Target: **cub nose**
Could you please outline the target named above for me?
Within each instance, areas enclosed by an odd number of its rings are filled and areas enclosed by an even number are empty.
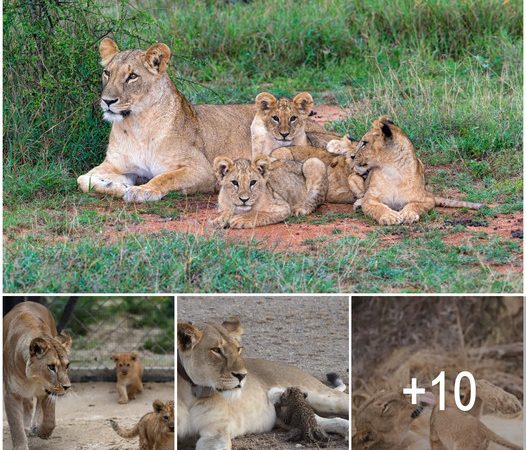
[[[284,132],[280,132],[281,136],[285,139],[290,133],[288,132],[282,133]]]
[[[244,205],[249,199],[249,197],[239,197],[239,198],[243,203]]]
[[[119,100],[117,99],[108,99],[102,98],[102,100],[108,107],[117,102]]]
[[[234,373],[233,371],[232,375],[236,377],[239,381],[240,383],[246,376],[246,374],[240,373]]]

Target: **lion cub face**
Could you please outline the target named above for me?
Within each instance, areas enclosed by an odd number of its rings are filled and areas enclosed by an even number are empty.
[[[170,49],[166,45],[161,43],[153,45],[147,50],[130,50],[120,52],[114,41],[106,37],[100,44],[99,51],[103,68],[102,81],[101,107],[104,113],[104,119],[110,122],[119,122],[135,112],[139,112],[157,100],[156,95],[160,90],[156,89],[167,69],[167,65],[171,55]]]
[[[298,93],[292,100],[285,98],[276,99],[271,93],[263,92],[257,96],[255,101],[257,113],[255,114],[260,117],[263,122],[266,132],[275,141],[275,148],[279,147],[295,145],[306,145],[305,125],[313,106],[313,100],[311,95],[306,92]]]
[[[270,159],[265,156],[259,156],[252,161],[245,159],[238,159],[234,161],[228,158],[219,156],[214,161],[214,170],[217,178],[220,184],[220,202],[230,204],[236,214],[250,211],[264,192],[266,191],[267,177],[267,169],[270,164]]]
[[[116,372],[118,377],[125,377],[138,376],[139,370],[141,365],[140,358],[138,354],[134,352],[124,352],[120,353],[112,354],[112,359],[115,363]]]
[[[174,402],[172,401],[163,402],[160,400],[155,400],[153,403],[153,409],[157,417],[158,422],[161,426],[162,432],[167,433],[174,433]]]

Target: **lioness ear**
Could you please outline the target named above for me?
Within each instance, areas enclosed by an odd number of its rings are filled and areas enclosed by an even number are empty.
[[[266,177],[268,173],[268,166],[269,166],[271,162],[267,155],[259,155],[254,159],[253,164],[263,177],[266,178]]]
[[[181,351],[185,351],[192,348],[199,342],[203,335],[201,331],[189,323],[178,323],[177,327],[178,347]]]
[[[308,396],[308,394],[307,393],[303,393],[303,395],[305,400]]]
[[[244,332],[244,329],[241,324],[240,319],[238,316],[227,319],[222,324],[222,326],[228,330],[230,334],[234,337],[239,340]]]
[[[68,353],[69,353],[71,349],[72,343],[72,339],[67,333],[61,332],[61,334],[57,335],[56,338],[61,344],[64,348],[67,354]]]
[[[111,39],[106,37],[100,43],[99,48],[99,52],[101,59],[101,66],[106,67],[114,56],[119,52],[119,50],[115,42]]]
[[[167,69],[168,62],[171,56],[171,52],[169,48],[166,44],[162,43],[158,43],[151,46],[146,52],[144,56],[144,59],[146,67],[151,73],[156,74],[165,72]]]
[[[32,340],[30,344],[30,356],[35,356],[38,358],[40,358],[45,355],[49,348],[49,344],[42,338],[38,337]]]
[[[153,406],[153,410],[157,413],[160,413],[163,409],[164,408],[164,404],[163,402],[159,400],[155,400],[152,405]]]
[[[221,181],[228,172],[233,168],[234,164],[232,160],[226,157],[218,156],[214,160],[213,166],[215,174],[218,180]]]
[[[256,108],[262,111],[266,111],[268,110],[275,105],[277,101],[275,97],[271,94],[267,92],[263,92],[259,94],[258,94],[255,100]]]
[[[312,110],[314,104],[312,96],[307,92],[302,92],[293,97],[293,102],[296,106],[302,113],[302,114],[309,115]]]

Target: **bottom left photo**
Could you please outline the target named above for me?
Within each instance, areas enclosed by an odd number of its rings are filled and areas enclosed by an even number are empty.
[[[3,381],[4,403],[3,428],[3,450],[38,450],[107,449],[131,450],[139,448],[174,449],[174,322],[175,312],[174,297],[152,297],[12,296],[3,298]]]

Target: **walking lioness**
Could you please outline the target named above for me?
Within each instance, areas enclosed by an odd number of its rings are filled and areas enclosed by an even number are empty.
[[[310,375],[294,367],[274,362],[256,359],[243,358],[240,340],[243,330],[239,320],[235,319],[221,323],[178,323],[177,331],[178,369],[177,423],[178,441],[193,438],[197,439],[196,450],[231,450],[231,438],[251,433],[261,433],[271,431],[276,421],[276,413],[274,405],[267,397],[267,393],[271,388],[281,387],[283,392],[288,386],[295,385],[308,395],[307,399],[317,414],[347,416],[349,412],[349,396],[342,392],[329,388]]]
[[[5,410],[11,434],[14,450],[29,450],[26,429],[43,439],[49,438],[55,427],[55,406],[56,398],[64,395],[71,385],[68,375],[69,360],[67,355],[71,347],[71,338],[64,334],[58,334],[53,317],[47,308],[35,302],[24,302],[14,307],[3,319],[3,374]],[[35,412],[33,417],[33,398],[37,399]]]
[[[101,164],[78,178],[77,182],[83,191],[122,197],[125,201],[138,202],[158,200],[172,190],[188,194],[198,192],[214,192],[215,178],[212,168],[213,159],[221,154],[231,158],[246,158],[251,156],[251,139],[250,128],[255,112],[255,105],[191,105],[177,89],[168,76],[167,69],[171,54],[169,47],[161,43],[153,45],[145,51],[136,49],[121,52],[113,40],[106,38],[101,41],[99,51],[103,68],[101,106],[106,120],[112,123],[106,158]],[[313,133],[316,142],[323,141],[326,132],[320,126],[309,120],[306,134]],[[138,179],[148,179],[147,183],[140,186],[135,185]]]

